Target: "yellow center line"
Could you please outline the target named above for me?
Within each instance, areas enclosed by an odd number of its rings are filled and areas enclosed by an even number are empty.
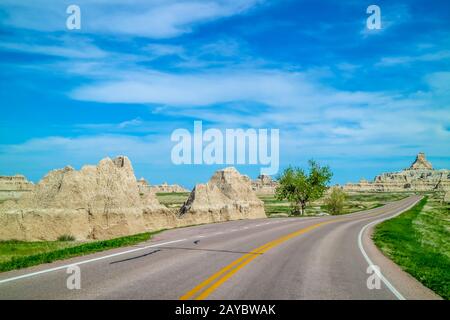
[[[233,275],[242,268],[253,260],[259,255],[284,242],[292,238],[312,230],[320,226],[334,222],[341,221],[339,220],[333,220],[315,224],[311,226],[304,228],[269,242],[255,249],[226,266],[205,280],[182,296],[181,295],[180,300],[186,300],[191,298],[210,284],[212,284],[209,287],[197,296],[196,300],[204,299],[208,296]]]
[[[180,300],[187,300],[189,299],[206,286],[217,278],[231,269],[235,266],[251,256],[254,255],[256,256],[260,254],[259,250],[261,250],[268,246],[271,243],[267,243],[257,248],[246,254],[220,270],[202,282],[191,290],[189,291],[181,297],[180,296]]]
[[[197,295],[196,300],[201,300],[206,298],[237,272],[260,255],[292,238],[308,232],[321,226],[332,223],[343,221],[354,220],[354,219],[349,217],[347,218],[343,218],[321,222],[299,230],[271,241],[255,249],[236,260],[231,263],[212,275],[208,278],[179,298],[182,300],[190,299]],[[360,219],[355,219],[356,220],[362,220],[384,214],[386,209],[387,208],[380,208],[379,213],[373,216],[365,216]]]

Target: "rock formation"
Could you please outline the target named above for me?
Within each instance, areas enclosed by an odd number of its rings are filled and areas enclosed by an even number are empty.
[[[274,181],[269,175],[265,175],[263,174],[258,176],[258,178],[252,181],[252,189],[258,194],[275,194],[275,191],[278,185],[278,182]]]
[[[141,194],[145,193],[150,190],[149,188],[150,186],[146,179],[142,177],[137,181],[139,191]]]
[[[150,186],[151,190],[156,193],[182,193],[189,192],[189,190],[184,188],[177,184],[169,185],[166,182],[161,185]]]
[[[177,184],[169,185],[166,183],[161,184],[163,185],[151,185],[143,178],[142,178],[138,180],[138,182],[140,190],[148,189],[154,193],[186,193],[190,191]]]
[[[97,166],[88,165],[77,171],[70,166],[49,172],[32,190],[16,200],[10,200],[0,203],[0,241],[13,239],[29,241],[42,240],[54,240],[63,235],[72,235],[78,240],[105,239],[151,231],[195,224],[246,218],[265,217],[262,202],[257,199],[250,187],[250,183],[235,170],[230,173],[229,169],[218,172],[205,187],[206,194],[200,192],[191,194],[191,202],[185,205],[183,214],[175,210],[171,210],[160,204],[152,190],[143,186],[142,180],[137,181],[130,161],[127,157],[121,156],[114,159],[106,158],[100,161]],[[204,188],[200,184],[197,190]]]
[[[150,192],[140,193],[138,187],[130,161],[127,157],[119,157],[113,160],[109,158],[101,160],[97,166],[87,165],[78,171],[69,166],[62,169],[50,171],[35,187],[33,191],[25,195],[16,201],[7,201],[0,205],[0,239],[39,240],[53,240],[64,234],[70,234],[80,240],[85,239],[104,239],[147,231],[145,212],[166,214],[167,208],[159,204],[154,194]]]
[[[27,193],[33,190],[34,184],[30,182],[22,175],[17,175],[13,176],[0,176],[0,201],[12,199],[16,199],[20,198],[23,194]]]
[[[432,170],[433,168],[430,162],[426,160],[425,155],[424,153],[420,152],[416,157],[416,159],[412,164],[409,169],[412,170]]]
[[[424,153],[419,153],[412,165],[408,168],[398,172],[386,173],[376,176],[373,182],[369,182],[366,180],[362,180],[358,183],[349,183],[343,186],[343,189],[350,192],[389,192],[412,191],[445,191],[450,190],[450,170],[445,169],[441,170],[434,170],[430,162],[427,161]]]
[[[223,221],[248,218],[266,218],[263,202],[259,200],[252,188],[250,179],[246,176],[241,175],[235,168],[230,167],[218,171],[214,174],[208,183],[196,185],[185,203],[180,210],[180,214],[182,217],[190,215],[193,217],[200,217],[200,220],[209,220],[209,222]]]

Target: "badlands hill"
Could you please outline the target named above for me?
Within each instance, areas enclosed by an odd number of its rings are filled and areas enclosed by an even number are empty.
[[[233,166],[216,172],[207,184],[199,184],[195,186],[188,199],[182,207],[180,213],[182,217],[192,215],[201,216],[200,220],[209,220],[210,222],[241,219],[248,218],[262,218],[266,217],[263,202],[258,198],[253,190],[250,179],[247,176],[241,175]]]
[[[0,202],[9,199],[18,199],[24,194],[32,190],[34,187],[33,183],[28,181],[23,175],[17,175],[13,176],[0,176]]]
[[[97,166],[87,165],[78,171],[70,167],[51,171],[29,192],[17,199],[6,201],[0,204],[0,240],[54,240],[63,235],[73,235],[77,240],[106,239],[149,231],[188,225],[236,219],[265,217],[262,204],[255,205],[256,196],[251,189],[250,184],[235,170],[227,169],[217,172],[208,184],[210,200],[200,205],[191,205],[189,210],[173,211],[160,204],[153,192],[146,188],[140,188],[135,176],[130,160],[126,157],[121,156],[114,159],[106,158],[100,161]],[[196,198],[198,187],[195,188],[190,198]],[[249,193],[243,199],[240,191]]]
[[[375,177],[372,183],[362,179],[359,183],[349,183],[342,187],[344,190],[352,192],[388,192],[411,191],[450,191],[450,170],[445,169],[439,170],[433,169],[432,165],[426,158],[425,153],[419,153],[414,161],[409,168],[403,170],[398,172],[387,173],[383,173]]]
[[[275,194],[276,188],[277,188],[279,184],[277,181],[273,180],[271,176],[263,174],[260,174],[256,179],[252,181],[252,188],[257,194],[266,195],[271,195]]]
[[[170,185],[165,182],[163,184],[159,185],[150,185],[146,179],[142,178],[138,180],[139,187],[143,189],[147,189],[155,193],[185,193],[190,191],[181,186],[177,184],[174,184]]]

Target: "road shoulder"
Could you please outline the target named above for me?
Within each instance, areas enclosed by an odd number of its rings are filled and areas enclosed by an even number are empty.
[[[442,300],[442,298],[430,289],[426,287],[412,276],[401,269],[401,267],[396,264],[382,253],[375,244],[372,239],[372,235],[377,224],[381,223],[382,221],[371,225],[366,229],[362,236],[362,243],[367,254],[375,265],[379,267],[381,272],[385,278],[387,278],[396,289],[408,300]]]

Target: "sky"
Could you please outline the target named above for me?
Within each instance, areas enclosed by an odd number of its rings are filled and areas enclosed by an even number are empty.
[[[171,159],[171,151],[175,144],[170,138],[173,131],[182,127],[193,132],[194,121],[202,121],[204,128],[280,129],[280,171],[288,165],[305,167],[309,158],[330,167],[334,174],[332,184],[371,179],[378,173],[403,169],[409,166],[418,152],[424,152],[436,168],[450,168],[450,2],[429,0],[376,1],[210,0],[50,1],[0,0],[0,175],[22,174],[36,183],[50,170],[70,165],[78,169],[85,164],[94,164],[106,156],[126,155],[131,159],[137,178],[144,177],[152,184],[176,183],[189,187],[208,180],[214,171],[226,165],[174,165]],[[78,5],[81,11],[81,30],[68,30],[66,8],[72,4]],[[366,25],[368,5],[381,7],[381,30],[369,30]],[[260,172],[261,165],[237,165],[238,170],[254,178]]]

